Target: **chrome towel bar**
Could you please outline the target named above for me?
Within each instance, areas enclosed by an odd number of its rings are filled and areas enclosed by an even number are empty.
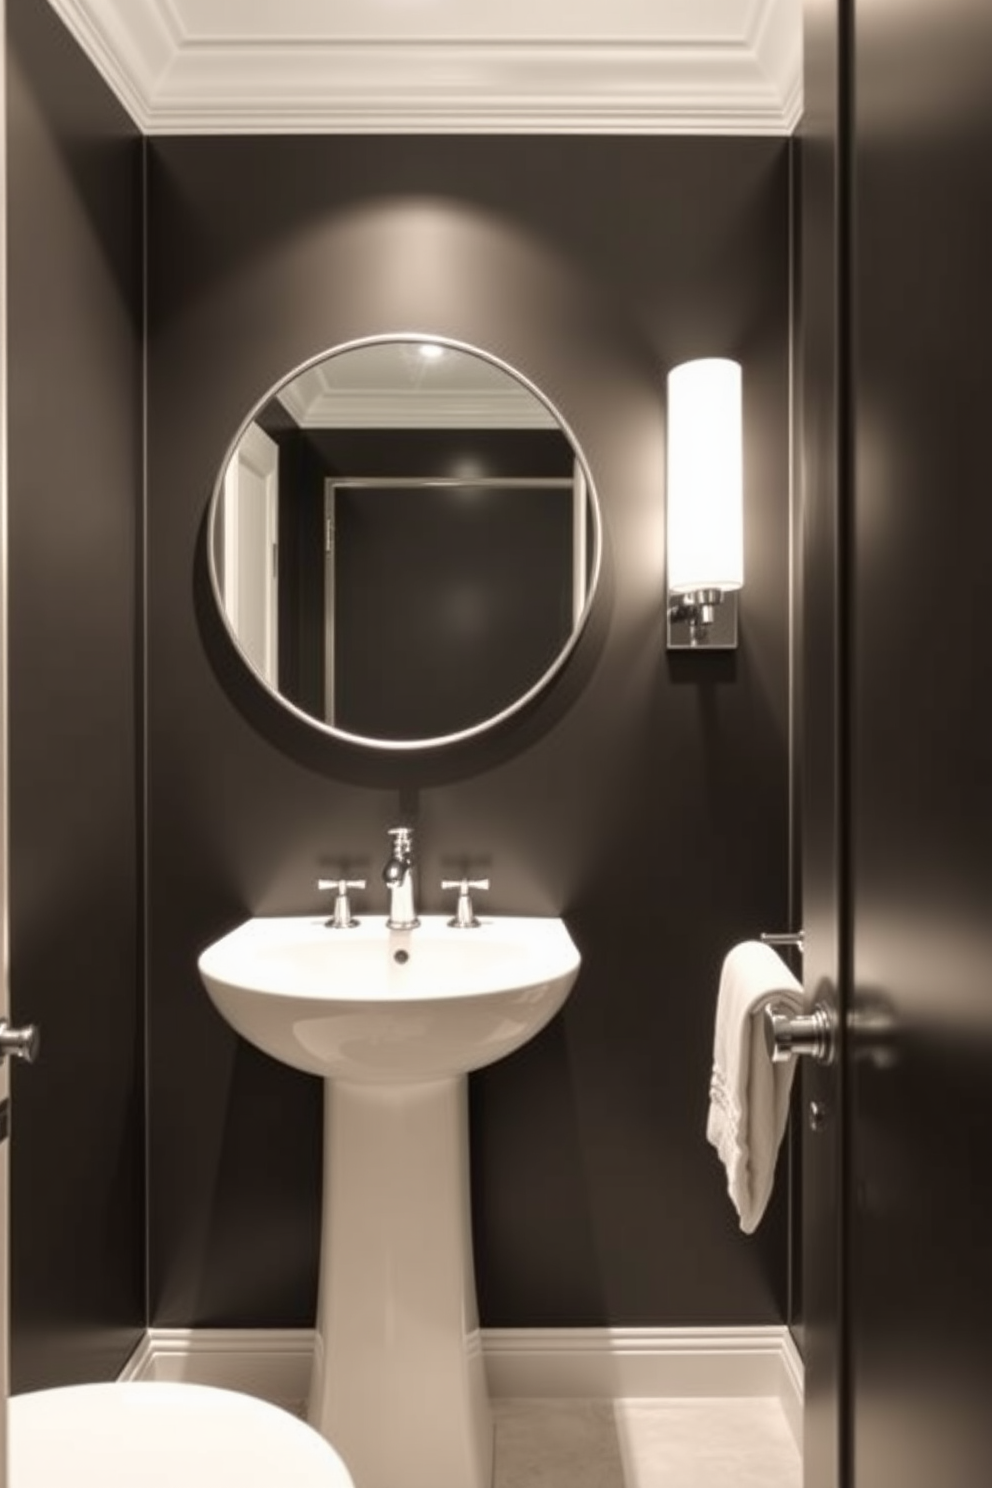
[[[776,933],[762,932],[759,938],[762,943],[774,947],[783,947],[794,948],[803,953],[804,947],[804,930],[794,932]]]

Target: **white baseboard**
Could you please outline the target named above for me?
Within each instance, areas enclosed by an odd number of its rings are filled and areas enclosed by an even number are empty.
[[[482,1344],[491,1395],[495,1397],[597,1398],[778,1397],[798,1445],[802,1442],[803,1366],[789,1331],[781,1326],[719,1329],[483,1329]],[[296,1410],[307,1397],[313,1342],[312,1330],[150,1329],[121,1374],[121,1380],[181,1380],[236,1389]]]
[[[804,1364],[791,1332],[783,1328],[781,1362],[782,1373],[779,1392],[779,1398],[793,1437],[801,1453],[803,1446],[804,1396]]]
[[[119,1376],[120,1380],[182,1381],[237,1390],[292,1409],[306,1400],[309,1387],[314,1340],[313,1330],[231,1329],[154,1329],[149,1329]]]

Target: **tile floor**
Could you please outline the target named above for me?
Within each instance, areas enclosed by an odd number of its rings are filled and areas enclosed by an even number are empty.
[[[495,1428],[495,1488],[802,1488],[801,1458],[777,1398],[691,1399],[564,1400],[494,1399]]]

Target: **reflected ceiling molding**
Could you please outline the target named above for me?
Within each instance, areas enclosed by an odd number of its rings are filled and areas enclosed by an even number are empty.
[[[558,428],[554,417],[524,389],[518,394],[493,391],[422,391],[412,395],[401,390],[335,390],[308,386],[304,374],[276,395],[300,428],[446,428],[497,429]]]
[[[294,388],[280,393],[278,397],[300,427],[345,428],[444,428],[495,429],[557,428],[555,421],[533,398],[478,394],[426,394],[415,399],[400,394],[361,392],[328,394],[313,403],[305,402]]]
[[[788,135],[801,117],[801,0],[732,0],[686,7],[683,0],[653,0],[651,7],[621,2],[609,7],[610,33],[602,33],[602,5],[546,1],[533,7],[543,29],[516,7],[517,22],[500,0],[483,0],[467,8],[452,0],[436,0],[431,13],[418,8],[417,28],[395,7],[376,8],[369,0],[315,7],[304,0],[247,0],[220,7],[198,0],[48,0],[140,128],[149,135],[269,133],[536,133]]]

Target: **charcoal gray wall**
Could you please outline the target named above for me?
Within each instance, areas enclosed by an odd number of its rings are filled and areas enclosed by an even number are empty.
[[[40,1024],[43,1050],[36,1066],[13,1075],[11,1318],[12,1385],[15,1390],[116,1374],[139,1336],[144,1318],[143,1062],[139,955],[137,538],[141,485],[141,140],[47,5],[37,0],[7,0],[8,199],[10,903],[12,1008],[15,1020]]]
[[[786,1274],[786,1183],[756,1237],[741,1237],[704,1132],[715,985],[722,956],[734,941],[785,924],[788,915],[789,189],[787,141],[699,139],[192,139],[149,142],[149,913],[151,1316],[155,1324],[308,1324],[314,1308],[320,1162],[319,1085],[240,1044],[211,1008],[195,974],[197,952],[245,915],[316,910],[315,877],[343,857],[375,878],[401,807],[417,814],[423,906],[439,910],[438,880],[454,858],[483,855],[493,882],[492,911],[564,915],[584,955],[581,978],[562,1016],[523,1052],[471,1080],[475,1229],[482,1320],[488,1325],[761,1323],[783,1316]],[[242,679],[206,594],[202,523],[223,452],[250,407],[297,363],[351,337],[417,329],[480,345],[520,369],[559,406],[584,448],[603,505],[605,576],[591,625],[559,687],[497,735],[443,755],[367,757],[310,737]],[[671,364],[709,353],[742,358],[747,434],[747,585],[738,655],[668,658],[662,644],[664,377]]]

